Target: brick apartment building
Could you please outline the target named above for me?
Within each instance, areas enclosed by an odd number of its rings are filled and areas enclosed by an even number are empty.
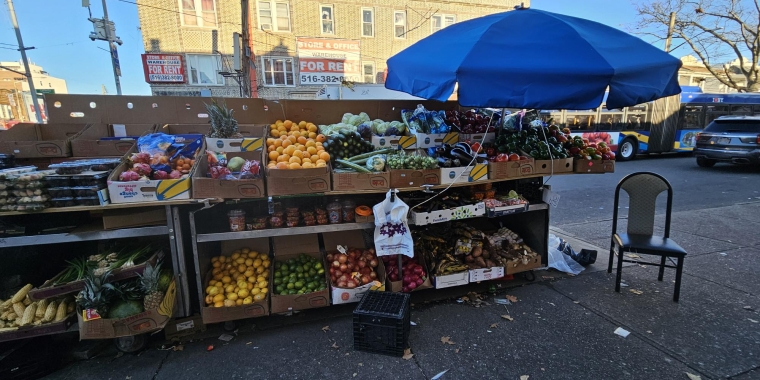
[[[387,59],[415,42],[448,25],[489,14],[511,10],[518,4],[530,5],[528,1],[510,0],[411,1],[393,0],[372,1],[250,0],[248,12],[252,69],[250,81],[254,93],[263,98],[313,98],[323,86],[337,86],[343,81],[363,83],[382,83]],[[170,55],[177,66],[182,66],[184,77],[172,83],[150,83],[153,95],[206,96],[240,96],[240,86],[233,77],[219,74],[233,72],[233,32],[242,33],[241,0],[152,0],[149,6],[138,6],[138,10],[146,53]],[[429,59],[446,59],[446,49],[442,46],[441,55]]]

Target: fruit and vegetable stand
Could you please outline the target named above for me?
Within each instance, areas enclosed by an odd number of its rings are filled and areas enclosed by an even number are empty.
[[[0,341],[79,330],[82,339],[120,338],[124,351],[139,348],[144,333],[162,329],[173,318],[199,315],[204,324],[302,311],[306,309],[359,301],[366,291],[415,292],[499,280],[546,265],[550,207],[544,200],[543,176],[613,172],[614,159],[605,146],[590,144],[538,119],[487,109],[465,109],[451,103],[392,101],[268,101],[260,99],[204,99],[168,98],[57,96],[48,100],[61,105],[50,110],[53,125],[63,130],[85,129],[61,140],[46,140],[39,131],[52,125],[15,127],[36,129],[26,139],[42,153],[51,143],[75,148],[59,157],[28,153],[15,164],[28,170],[1,172],[5,195],[0,218],[4,228],[0,253],[14,258],[12,264],[0,268]],[[414,258],[377,256],[372,236],[376,221],[372,209],[391,190],[410,207],[408,218],[414,243]],[[0,153],[13,154],[20,142],[0,136]],[[153,112],[157,103],[172,104],[163,116]],[[119,114],[124,101],[139,113]],[[107,135],[95,136],[91,127]]]

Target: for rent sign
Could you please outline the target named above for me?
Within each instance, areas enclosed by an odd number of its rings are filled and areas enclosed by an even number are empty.
[[[181,55],[147,54],[142,54],[142,61],[144,69],[145,79],[147,83],[185,83],[186,79],[184,69],[183,59]]]
[[[302,38],[298,37],[297,43],[299,63],[300,81],[301,85],[339,84],[344,81],[351,81],[360,82],[362,73],[360,44],[359,40],[322,39],[316,38]]]

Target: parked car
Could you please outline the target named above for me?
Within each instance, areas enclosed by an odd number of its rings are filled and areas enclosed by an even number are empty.
[[[712,167],[718,162],[728,162],[736,164],[745,164],[760,165],[760,116],[723,116],[714,120],[702,131],[697,134],[696,143],[693,153],[696,158],[697,164],[701,167]]]

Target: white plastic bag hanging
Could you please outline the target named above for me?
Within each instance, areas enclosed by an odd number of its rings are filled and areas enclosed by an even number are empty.
[[[410,257],[414,257],[413,246],[413,241],[410,230],[407,223],[407,214],[410,207],[396,196],[397,189],[392,189],[387,192],[385,199],[381,203],[377,204],[373,207],[373,211],[375,218],[375,225],[374,240],[377,256],[393,255],[400,254]],[[392,191],[394,195],[392,198]]]

